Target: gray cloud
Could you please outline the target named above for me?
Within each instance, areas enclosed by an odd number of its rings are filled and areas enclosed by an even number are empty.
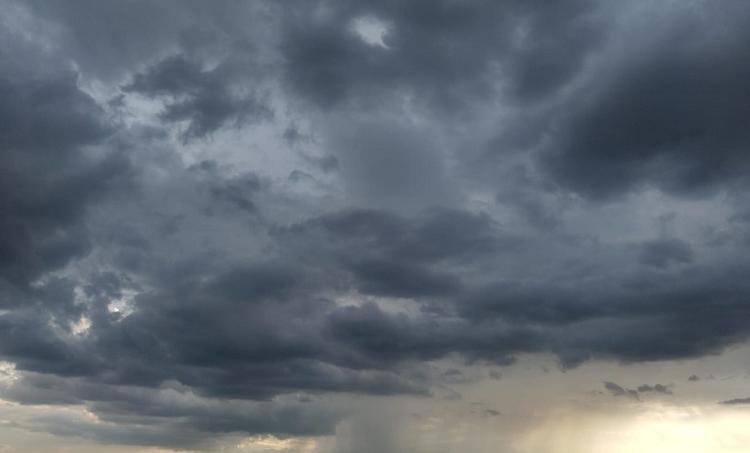
[[[187,126],[182,135],[185,140],[203,137],[215,131],[226,124],[240,125],[248,121],[255,121],[269,117],[273,114],[270,109],[260,101],[254,93],[246,94],[232,92],[231,87],[232,78],[228,74],[233,70],[232,65],[225,63],[211,69],[204,69],[200,64],[190,60],[183,55],[176,55],[160,61],[143,73],[136,74],[132,82],[124,87],[126,93],[135,93],[152,97],[166,97],[168,100],[160,116],[164,121],[173,122],[186,121]]]
[[[0,19],[0,356],[14,364],[18,379],[0,389],[1,398],[29,405],[74,405],[90,410],[102,423],[41,417],[27,427],[101,442],[202,449],[224,436],[269,433],[284,436],[333,434],[344,415],[327,403],[329,394],[430,397],[443,383],[464,384],[456,367],[441,375],[427,369],[437,359],[464,365],[508,366],[525,353],[553,354],[565,369],[593,359],[628,363],[704,357],[749,338],[750,290],[742,218],[747,166],[748,66],[743,58],[750,14],[744,4],[729,2],[698,15],[675,5],[652,7],[669,20],[656,32],[644,13],[602,1],[522,2],[416,2],[381,2],[187,3],[15,2],[9,19]],[[353,20],[369,17],[385,23],[384,46],[368,44],[353,29]],[[633,390],[605,381],[609,394],[637,399],[644,393],[672,394],[669,384],[642,385]],[[684,208],[668,232],[648,222]],[[705,231],[727,231],[731,239],[706,247]],[[364,451],[368,433],[352,432],[351,444]],[[239,137],[226,131],[253,126]],[[299,181],[319,181],[313,191]]]
[[[746,39],[748,11],[745,4],[733,3],[725,9],[709,11],[705,7],[684,15],[661,31],[657,42],[631,49],[631,54],[615,67],[616,76],[604,75],[601,82],[584,88],[590,101],[573,104],[567,112],[559,136],[546,159],[551,172],[561,183],[582,194],[596,198],[616,196],[644,184],[656,186],[671,193],[693,195],[743,179],[748,164],[744,152],[749,140],[742,118],[747,116],[747,91],[742,87],[750,69],[741,56]],[[714,22],[721,21],[727,26],[724,33],[692,33],[697,28]]]
[[[688,242],[677,239],[660,239],[646,242],[642,244],[639,259],[641,263],[651,266],[662,268],[675,263],[689,263],[693,261],[693,252]]]
[[[12,283],[22,285],[33,280],[45,272],[59,268],[74,258],[84,255],[90,248],[88,232],[81,220],[88,206],[99,199],[106,191],[126,185],[129,175],[129,164],[126,157],[117,151],[92,153],[87,148],[102,144],[114,132],[103,112],[92,97],[78,88],[78,75],[61,61],[37,53],[37,58],[49,65],[49,69],[25,66],[22,59],[16,59],[14,52],[35,52],[20,41],[17,49],[3,47],[1,57],[4,69],[0,85],[3,101],[0,107],[0,138],[4,150],[0,156],[3,176],[1,185],[0,204],[3,214],[0,224],[0,277]]]
[[[750,398],[739,398],[735,399],[732,399],[720,402],[719,404],[728,405],[739,405],[750,404]]]
[[[212,447],[218,444],[212,437],[224,434],[249,434],[275,432],[280,435],[313,435],[328,434],[340,416],[334,409],[317,407],[314,403],[288,402],[268,403],[226,401],[201,399],[184,387],[173,382],[158,389],[148,389],[129,387],[103,387],[70,380],[53,379],[30,374],[24,382],[14,385],[3,395],[28,404],[49,403],[81,403],[100,418],[96,423],[83,417],[62,416],[58,414],[37,416],[30,421],[30,428],[45,430],[57,435],[81,437],[101,442],[131,445],[162,446],[170,448],[201,449]]]
[[[637,391],[640,393],[659,393],[663,394],[672,395],[673,393],[669,386],[661,384],[649,385],[645,384],[637,387]]]
[[[635,389],[629,389],[621,386],[613,382],[606,381],[603,384],[606,390],[612,395],[618,397],[627,397],[636,400],[640,400],[640,395],[650,393],[657,393],[665,395],[674,395],[669,385],[658,384],[652,385],[644,384],[639,386]]]
[[[617,384],[612,382],[604,382],[603,384],[606,389],[614,396],[625,396],[634,399],[638,400],[639,399],[638,395],[638,391],[624,388]]]
[[[591,17],[590,2],[573,0],[561,2],[552,8],[537,2],[491,2],[479,1],[466,3],[413,1],[406,4],[399,2],[333,2],[328,12],[316,14],[315,5],[303,2],[297,3],[286,12],[282,37],[282,51],[287,60],[285,72],[290,88],[324,108],[345,104],[377,105],[381,99],[401,94],[412,94],[443,111],[452,112],[465,109],[471,102],[495,95],[501,90],[507,90],[520,99],[535,99],[554,90],[573,76],[597,41],[599,27]],[[348,26],[353,19],[371,15],[390,25],[385,40],[387,49],[371,46],[353,36]],[[515,24],[524,24],[523,36],[514,35]]]

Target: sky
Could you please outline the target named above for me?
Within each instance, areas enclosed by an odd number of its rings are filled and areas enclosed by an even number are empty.
[[[499,453],[736,453],[750,451],[750,5],[745,0],[379,0],[125,0],[0,0],[0,368],[0,452]]]

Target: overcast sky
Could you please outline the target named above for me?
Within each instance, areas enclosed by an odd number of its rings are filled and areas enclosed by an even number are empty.
[[[482,453],[736,453],[750,451],[750,27],[750,2],[743,0],[367,0],[203,1],[0,0],[0,452],[21,452]]]

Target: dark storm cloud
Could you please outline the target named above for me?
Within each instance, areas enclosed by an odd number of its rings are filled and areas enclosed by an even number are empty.
[[[455,276],[432,271],[416,266],[403,265],[396,262],[384,261],[361,261],[352,264],[351,269],[356,277],[360,282],[360,290],[368,294],[397,297],[432,296],[449,295],[460,289],[462,283]]]
[[[85,148],[102,143],[113,131],[104,117],[104,112],[91,97],[79,89],[77,74],[62,61],[36,53],[36,57],[49,67],[25,65],[24,61],[35,53],[18,58],[15,53],[32,52],[20,38],[3,34],[10,46],[4,45],[0,52],[0,62],[3,67],[3,76],[0,80],[0,143],[2,149],[0,156],[0,218],[0,278],[22,286],[47,271],[61,267],[73,258],[83,256],[89,249],[90,245],[86,228],[80,221],[88,205],[96,200],[104,192],[123,183],[128,176],[128,161],[117,153]]]
[[[696,357],[719,352],[724,346],[747,338],[750,333],[737,319],[747,316],[748,307],[747,300],[748,294],[747,289],[734,289],[730,291],[722,289],[722,280],[717,278],[717,282],[704,282],[691,288],[670,289],[654,292],[647,291],[632,293],[622,300],[607,300],[604,304],[613,306],[610,316],[588,321],[579,327],[584,333],[572,342],[583,341],[588,344],[584,348],[596,354],[616,357],[626,362]],[[593,340],[597,337],[603,341]]]
[[[37,312],[17,312],[2,317],[2,356],[15,362],[23,377],[1,392],[3,398],[27,404],[83,404],[105,422],[114,424],[101,434],[98,427],[84,424],[73,435],[108,442],[194,448],[217,433],[297,435],[331,434],[337,416],[314,404],[289,408],[268,400],[279,395],[302,393],[345,392],[385,395],[404,393],[426,395],[428,390],[426,378],[405,375],[398,369],[373,365],[373,360],[326,334],[326,314],[335,308],[324,299],[296,299],[314,291],[292,267],[268,263],[229,269],[196,286],[195,278],[187,278],[188,283],[138,298],[136,312],[124,318],[114,313],[92,314],[90,331],[84,338],[64,338]],[[163,399],[158,389],[175,380],[185,394],[186,403],[174,407],[174,398]],[[254,403],[229,403],[224,400],[266,401],[257,415]],[[152,426],[148,433],[139,431],[145,422]],[[193,394],[208,400],[196,405]],[[183,438],[179,433],[202,433]]]
[[[505,234],[485,215],[450,209],[431,210],[416,218],[405,217],[381,210],[351,209],[328,214],[277,231],[278,238],[294,247],[300,247],[295,253],[313,253],[333,260],[330,264],[343,273],[353,276],[358,290],[367,294],[400,297],[449,297],[461,290],[463,285],[459,274],[447,272],[441,268],[485,258],[519,246],[520,239]]]
[[[295,92],[325,108],[347,103],[377,104],[396,94],[415,94],[421,100],[444,111],[464,110],[471,102],[495,95],[503,88],[522,100],[535,99],[553,91],[575,75],[587,54],[598,43],[599,27],[592,17],[592,2],[575,0],[559,2],[552,6],[542,2],[520,2],[512,0],[499,2],[483,1],[460,2],[444,1],[331,2],[322,7],[317,3],[298,2],[291,6],[285,5],[285,18],[282,33],[282,52],[287,61],[285,72],[288,82]],[[352,20],[373,17],[387,25],[386,48],[370,45],[356,37],[351,29]]]
[[[456,297],[466,291],[459,287],[440,293],[446,282],[412,280],[413,274],[383,276],[371,268],[361,269],[351,256],[370,256],[392,260],[395,270],[401,262],[427,270],[440,263],[467,263],[504,250],[507,241],[485,216],[453,211],[436,211],[411,219],[381,211],[348,210],[308,220],[274,233],[295,259],[245,264],[211,271],[202,266],[182,270],[195,273],[160,282],[161,290],[137,297],[134,313],[124,318],[111,314],[92,318],[91,332],[77,344],[55,340],[56,334],[41,325],[14,323],[32,336],[15,337],[25,349],[3,351],[24,370],[82,377],[92,389],[105,393],[122,385],[156,387],[173,378],[202,396],[256,400],[294,392],[348,392],[378,394],[427,394],[429,382],[425,377],[411,376],[405,365],[458,353],[467,359],[509,364],[517,353],[548,351],[557,353],[566,365],[594,356],[636,361],[695,356],[710,353],[747,335],[745,298],[719,289],[710,290],[701,285],[688,292],[669,288],[597,297],[541,286],[521,292],[495,285],[479,292],[480,299]],[[388,313],[373,304],[340,307],[316,293],[340,286],[360,291],[414,298],[420,304],[443,298],[449,310],[412,315]],[[7,393],[7,399],[53,403],[91,401],[91,396],[70,400],[70,391],[50,392]],[[89,292],[116,293],[123,283],[104,275]],[[105,418],[110,410],[105,398],[90,409]],[[128,416],[140,416],[143,410],[129,405]],[[355,278],[347,283],[335,277],[349,273]],[[555,328],[538,329],[538,325],[551,325]],[[25,385],[35,386],[33,380],[24,380]]]
[[[0,326],[2,342],[0,353],[5,357],[15,362],[20,369],[34,369],[42,372],[63,375],[77,375],[90,370],[90,360],[83,349],[70,345],[57,335],[49,317],[32,310],[23,310],[0,316]]]
[[[31,311],[25,318],[21,312],[3,317],[7,338],[1,351],[23,370],[87,377],[91,384],[157,386],[165,380],[177,379],[204,395],[254,399],[266,399],[281,393],[300,391],[345,391],[380,394],[426,392],[424,384],[387,370],[362,367],[362,359],[349,352],[346,345],[332,342],[325,330],[328,313],[335,310],[330,301],[319,298],[307,299],[305,294],[314,294],[315,288],[289,266],[268,263],[233,268],[197,284],[191,279],[155,294],[145,295],[136,301],[136,312],[124,318],[114,313],[92,318],[91,330],[86,338],[68,342],[56,335],[46,319]]]
[[[693,252],[688,242],[677,239],[659,239],[657,240],[649,241],[642,244],[639,257],[639,261],[644,264],[660,268],[666,267],[672,264],[689,263],[693,261]]]
[[[499,284],[475,291],[469,295],[458,308],[461,314],[468,318],[480,320],[489,317],[499,317],[521,323],[541,324],[567,324],[596,317],[605,316],[610,307],[597,304],[585,295],[562,288],[526,287]]]
[[[392,320],[375,308],[357,313],[354,308],[340,308],[318,293],[336,287],[337,275],[351,274],[353,287],[364,293],[410,297],[446,296],[461,289],[456,276],[433,270],[430,261],[465,260],[468,256],[485,254],[503,245],[487,217],[456,211],[436,211],[414,220],[379,211],[355,210],[323,216],[275,233],[290,249],[294,261],[281,260],[230,267],[218,272],[199,266],[177,280],[160,281],[161,290],[135,299],[136,311],[120,321],[116,315],[92,318],[92,328],[82,347],[119,360],[102,362],[90,377],[106,375],[106,384],[156,385],[163,380],[175,377],[205,395],[260,399],[292,391],[348,391],[381,394],[426,392],[425,382],[412,379],[391,368],[400,361],[443,356],[458,348],[472,356],[483,356],[506,362],[505,354],[531,334],[511,331],[493,332],[490,327],[474,333],[462,332],[466,322],[448,319],[440,322],[448,329],[444,334],[418,318],[402,326],[414,333],[377,351],[348,338],[355,312],[367,324],[369,315],[375,316],[372,341],[378,342]],[[511,342],[507,350],[496,352],[490,344],[509,338]],[[106,292],[110,286],[110,278],[101,283]],[[320,233],[327,240],[320,244]]]
[[[718,352],[726,345],[748,338],[750,332],[741,320],[747,316],[750,308],[747,302],[750,290],[736,280],[741,271],[737,270],[726,274],[707,272],[699,278],[693,275],[693,284],[684,284],[679,276],[668,280],[660,275],[661,284],[656,287],[627,288],[624,281],[616,287],[597,288],[593,283],[584,289],[567,286],[556,287],[541,283],[524,285],[494,284],[488,287],[465,292],[456,307],[458,314],[480,325],[500,320],[512,321],[516,326],[545,326],[545,347],[557,353],[565,366],[574,365],[593,357],[610,357],[626,362],[634,362],[685,357],[695,357]]]
[[[662,27],[657,33],[657,42],[636,40],[635,46],[624,59],[583,87],[580,93],[587,100],[567,104],[555,138],[545,159],[550,172],[564,185],[584,195],[599,199],[617,196],[644,185],[655,186],[671,193],[693,195],[743,179],[748,167],[747,151],[750,141],[746,120],[749,114],[750,96],[745,82],[750,76],[750,66],[746,57],[747,25],[750,11],[744,3],[731,2],[725,9],[709,11],[708,7],[699,8]],[[722,32],[709,31],[718,26]]]
[[[231,64],[221,64],[211,69],[205,69],[198,63],[189,59],[183,55],[176,55],[165,59],[155,64],[144,73],[136,74],[132,82],[124,87],[125,92],[132,92],[151,97],[166,97],[168,101],[160,115],[165,122],[188,122],[183,134],[185,140],[203,137],[226,124],[238,125],[251,120],[255,121],[270,117],[271,111],[253,94],[232,93],[231,87]]]
[[[334,410],[296,401],[269,403],[205,400],[195,396],[185,386],[172,382],[158,389],[127,387],[103,387],[71,379],[54,378],[31,374],[8,389],[2,396],[29,404],[84,404],[100,418],[95,424],[83,417],[53,415],[36,417],[29,422],[32,429],[42,429],[59,435],[83,437],[101,442],[131,445],[155,445],[173,448],[202,449],[212,447],[217,442],[211,438],[221,434],[254,434],[274,432],[284,436],[329,434],[340,415]]]
[[[360,249],[360,254],[366,252],[368,248],[375,254],[383,254],[404,262],[427,263],[437,263],[444,260],[469,260],[485,253],[496,253],[515,246],[519,239],[504,235],[498,226],[486,215],[451,209],[441,209],[431,210],[414,219],[398,215],[382,210],[360,209],[350,209],[324,215],[295,226],[287,230],[292,233],[303,233],[320,231],[330,240],[341,241],[342,245]]]
[[[221,0],[210,5],[200,1],[168,1],[156,3],[145,0],[130,1],[126,4],[98,2],[94,0],[60,1],[39,1],[33,0],[22,4],[34,17],[47,21],[35,26],[55,25],[55,29],[42,31],[50,31],[57,47],[78,64],[86,73],[107,81],[121,82],[145,65],[171,52],[176,48],[213,57],[224,54],[229,48],[240,53],[255,32],[262,33],[263,21],[254,21],[254,27],[248,27],[248,21],[264,14],[259,4],[239,4],[230,0]]]
[[[51,418],[34,420],[31,428],[107,442],[203,449],[219,434],[321,435],[333,433],[340,417],[317,397],[333,393],[428,396],[442,381],[462,381],[455,371],[437,378],[424,370],[426,362],[444,359],[507,365],[523,353],[552,353],[568,368],[592,359],[638,362],[702,357],[749,338],[750,294],[745,255],[716,245],[709,254],[696,238],[607,226],[656,208],[642,205],[635,192],[649,186],[668,194],[709,196],[714,189],[743,191],[748,131],[747,7],[730,1],[703,14],[674,13],[659,31],[628,9],[621,22],[613,2],[441,1],[369,2],[177,3],[28,2],[12,12],[34,26],[55,25],[28,43],[3,19],[0,49],[0,357],[15,364],[19,379],[0,389],[2,398],[26,404],[80,404],[100,418],[101,423]],[[367,18],[385,23],[384,47],[358,38],[353,21]],[[257,125],[259,142],[224,148],[224,130]],[[633,390],[606,381],[609,393],[637,399],[640,393],[672,394],[668,384],[642,385]],[[323,195],[289,189],[290,181],[329,180]],[[143,96],[162,108],[158,124],[145,125]],[[630,201],[610,220],[601,203],[617,196]],[[741,213],[728,221],[731,228],[742,223]]]
[[[513,361],[512,354],[518,351],[532,352],[540,349],[543,338],[537,331],[498,324],[473,325],[463,320],[451,318],[412,318],[402,314],[391,314],[384,312],[372,304],[359,307],[348,307],[333,314],[330,319],[330,327],[333,337],[351,346],[370,360],[374,360],[386,364],[415,359],[426,360],[441,358],[453,352],[464,354],[468,360],[484,360],[500,364],[507,364]]]
[[[203,161],[198,164],[189,167],[188,170],[199,174],[198,178],[207,185],[211,196],[217,203],[236,208],[251,214],[255,213],[257,208],[253,199],[254,195],[263,189],[265,184],[263,180],[255,174],[251,173],[241,175],[228,178],[222,176],[219,170],[218,165],[215,161]]]

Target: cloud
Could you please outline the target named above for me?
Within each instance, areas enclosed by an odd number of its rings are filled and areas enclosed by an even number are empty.
[[[287,8],[283,24],[281,50],[285,58],[284,74],[291,90],[323,108],[331,108],[342,105],[377,105],[394,96],[411,95],[444,112],[463,110],[474,101],[495,95],[505,89],[520,99],[534,99],[553,91],[574,75],[595,43],[599,30],[596,22],[590,19],[590,2],[573,0],[548,8],[535,3],[481,1],[462,4],[446,1],[436,3],[416,1],[405,4],[394,2],[335,2],[324,12],[312,4],[301,2]],[[389,24],[384,46],[371,46],[351,33],[347,24],[370,16]],[[514,33],[513,24],[524,23],[523,33]]]
[[[272,115],[271,110],[259,100],[255,93],[236,93],[232,91],[231,64],[221,64],[211,69],[205,69],[199,64],[183,55],[177,55],[163,59],[150,67],[146,72],[135,75],[132,82],[122,87],[126,93],[136,93],[146,96],[167,99],[163,110],[160,114],[161,119],[168,122],[186,122],[187,126],[182,135],[184,140],[203,137],[228,124],[238,125],[250,121],[257,121],[268,118]]]
[[[750,398],[738,398],[736,399],[732,399],[723,401],[718,404],[729,405],[739,405],[750,404]]]
[[[649,385],[644,385],[637,386],[637,391],[640,393],[658,393],[670,395],[674,393],[671,391],[670,386],[661,384]]]
[[[1,58],[4,68],[0,86],[4,101],[0,109],[0,129],[4,150],[0,156],[3,174],[0,206],[4,214],[0,224],[0,277],[12,284],[25,285],[46,272],[62,267],[72,259],[83,256],[90,248],[89,236],[82,219],[89,205],[99,200],[104,193],[127,185],[130,172],[128,159],[117,151],[92,153],[87,148],[102,145],[114,132],[99,104],[78,87],[78,74],[58,61],[37,51],[36,58],[50,65],[49,70],[23,64],[23,58],[15,58],[15,53],[34,52],[22,40],[16,48],[4,48]],[[9,37],[9,43],[17,41]]]
[[[640,400],[640,395],[647,393],[657,393],[665,395],[674,395],[669,385],[658,384],[652,385],[644,384],[639,386],[635,389],[629,389],[608,381],[603,383],[606,390],[610,392],[610,394],[617,397],[622,396],[638,400]]]
[[[85,410],[92,418],[39,417],[28,427],[103,442],[200,449],[242,433],[287,436],[332,436],[348,417],[329,402],[338,395],[427,399],[445,394],[444,383],[472,385],[462,366],[510,366],[523,354],[548,354],[567,370],[592,359],[631,363],[702,358],[749,339],[750,290],[744,225],[748,134],[746,45],[748,8],[740,3],[630,6],[598,1],[524,2],[513,1],[260,2],[256,4],[183,2],[108,4],[81,0],[70,2],[7,2],[9,14],[0,21],[0,333],[0,358],[14,364],[16,380],[0,390],[3,399],[27,405],[58,405]],[[397,450],[408,443],[397,428],[362,419],[341,435],[343,448]],[[646,394],[673,394],[670,384],[645,384],[633,389],[605,381],[609,394],[636,399]],[[373,45],[351,31],[362,20],[388,25]],[[707,231],[727,231],[728,240],[707,247]],[[658,220],[673,212],[668,230]],[[393,431],[398,439],[372,439]]]
[[[604,382],[603,384],[606,389],[614,396],[623,396],[637,400],[639,400],[638,391],[624,388],[619,385],[612,382]]]
[[[748,163],[744,153],[749,138],[742,119],[747,115],[743,82],[750,68],[741,58],[743,43],[747,38],[745,24],[747,13],[745,6],[735,4],[725,9],[710,11],[706,8],[677,14],[679,18],[664,26],[648,44],[636,40],[628,55],[582,88],[590,100],[574,104],[567,110],[554,145],[544,159],[551,175],[562,184],[587,197],[602,199],[618,196],[644,185],[657,187],[674,194],[691,196],[743,180]],[[694,34],[692,29],[721,20],[726,26],[724,33]]]
[[[248,17],[258,13],[259,7],[251,5],[237,5],[230,1],[222,1],[221,5],[209,6],[193,1],[188,4],[170,1],[157,4],[139,0],[125,5],[105,4],[89,0],[78,0],[73,3],[57,1],[50,2],[38,1],[24,2],[22,6],[31,17],[33,26],[38,26],[46,21],[55,25],[55,31],[48,36],[36,29],[38,34],[51,40],[53,47],[75,61],[85,72],[105,81],[119,83],[145,63],[152,62],[169,53],[167,49],[181,48],[204,55],[215,56],[225,52],[233,44],[227,41],[227,36],[236,36],[243,45],[257,34],[263,34],[261,21],[256,21],[252,30],[246,26]],[[233,50],[240,54],[242,46],[235,44]]]
[[[86,407],[97,414],[95,419],[70,411],[66,414],[55,413],[38,415],[26,422],[28,428],[46,431],[60,436],[85,438],[104,444],[159,446],[176,449],[208,449],[221,445],[216,440],[217,436],[226,435],[240,436],[272,432],[286,436],[301,435],[305,436],[329,434],[340,416],[333,410],[317,407],[313,404],[297,403],[243,403],[206,400],[181,389],[142,390],[130,388],[118,388],[108,395],[108,389],[95,388],[83,389],[74,387],[63,390],[87,398]]]
[[[660,268],[666,267],[672,264],[689,263],[693,261],[693,252],[690,246],[687,242],[676,239],[660,239],[646,242],[642,245],[639,260],[643,264]]]

